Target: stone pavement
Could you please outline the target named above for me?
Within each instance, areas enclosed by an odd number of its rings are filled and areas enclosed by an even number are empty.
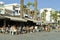
[[[60,40],[60,32],[37,32],[33,33],[30,33],[17,35],[5,34],[0,34],[0,40]]]

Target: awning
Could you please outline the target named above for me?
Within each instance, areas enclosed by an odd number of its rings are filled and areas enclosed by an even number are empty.
[[[34,22],[32,23],[36,23],[36,25],[40,25],[41,23],[42,22],[37,20],[31,19],[26,18],[24,19]]]
[[[0,16],[0,19],[10,19],[3,16]]]
[[[19,17],[14,17],[6,16],[4,16],[11,19],[9,20],[17,21],[21,21],[26,22],[28,21]]]

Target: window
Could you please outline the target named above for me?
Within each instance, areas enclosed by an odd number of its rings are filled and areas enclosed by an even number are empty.
[[[18,13],[18,10],[15,10],[16,13]]]

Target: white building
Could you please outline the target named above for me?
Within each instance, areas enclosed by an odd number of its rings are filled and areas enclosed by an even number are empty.
[[[2,13],[2,12],[5,8],[6,9],[11,12],[13,13],[10,13],[10,15],[15,16],[20,16],[20,4],[15,3],[11,4],[5,4],[2,2],[0,2],[0,6],[3,10],[2,10],[0,10],[3,15],[4,14],[6,13]],[[23,16],[24,18],[26,15],[29,16],[26,14],[24,13]],[[8,13],[8,12],[7,11],[7,13]]]
[[[58,17],[57,21],[60,26],[60,13],[58,13]]]
[[[45,20],[49,22],[53,22],[55,21],[51,18],[50,14],[51,16],[50,12],[51,14],[51,11],[56,11],[54,9],[50,8],[44,8],[40,10],[40,17],[43,11],[44,13],[44,10],[47,10]]]
[[[0,2],[0,7],[4,6],[4,2]]]
[[[13,14],[10,15],[20,15],[20,5],[16,3],[13,4],[8,4],[4,5],[5,8],[13,11]]]
[[[4,5],[5,5],[4,2],[0,2],[0,14],[12,14],[14,12],[12,10],[6,9]]]

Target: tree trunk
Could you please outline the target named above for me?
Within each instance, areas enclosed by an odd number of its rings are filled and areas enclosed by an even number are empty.
[[[24,7],[24,0],[20,0],[20,10],[21,14],[20,12],[20,17],[23,18],[23,14],[24,10],[23,5]],[[21,34],[22,32],[23,27],[21,25]]]
[[[34,19],[36,19],[37,13],[37,0],[34,0],[34,4],[35,8],[34,7],[35,12],[34,15]]]
[[[23,13],[24,7],[23,9],[24,4],[24,0],[20,0],[20,13],[21,11],[20,15],[21,19],[23,17]]]

